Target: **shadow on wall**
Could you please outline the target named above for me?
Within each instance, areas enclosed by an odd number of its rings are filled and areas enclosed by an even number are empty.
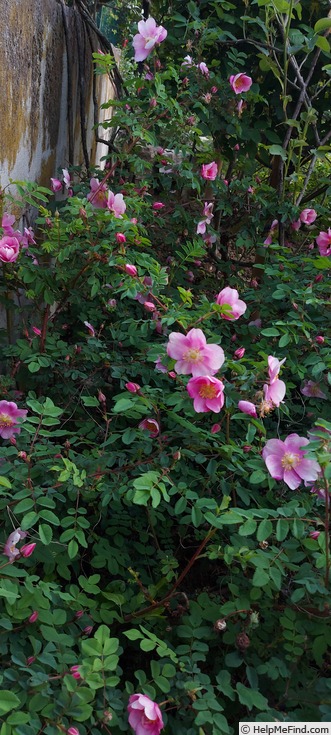
[[[97,133],[92,128],[98,120],[102,121],[103,110],[99,112],[100,105],[107,100],[116,96],[120,90],[120,78],[116,71],[113,79],[94,75],[92,52],[100,48],[108,51],[93,24],[79,0],[74,8],[66,6],[64,0],[0,0],[1,53],[0,84],[2,103],[0,110],[0,185],[5,188],[10,179],[36,181],[42,185],[49,186],[50,177],[56,175],[58,169],[72,164],[76,165],[85,164],[86,168],[99,162],[101,157],[107,153],[107,145],[97,142]]]

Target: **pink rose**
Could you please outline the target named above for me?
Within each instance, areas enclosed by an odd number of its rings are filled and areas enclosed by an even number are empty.
[[[123,215],[126,209],[126,205],[123,196],[123,194],[119,193],[115,195],[112,191],[109,190],[107,200],[107,208],[113,213],[116,218],[122,218]]]
[[[253,83],[251,77],[250,77],[243,73],[238,73],[240,74],[230,76],[229,80],[231,87],[235,94],[240,94],[240,93],[248,91]]]
[[[27,414],[27,410],[22,409],[18,409],[17,405],[13,402],[9,402],[5,400],[0,400],[0,436],[5,439],[11,438],[15,433],[19,434],[21,430],[20,426],[17,422],[17,419],[25,420]]]
[[[321,231],[316,239],[316,242],[318,246],[320,255],[323,256],[327,256],[331,255],[331,228],[329,228],[327,232],[325,231]]]
[[[305,224],[309,225],[313,223],[316,220],[317,216],[317,212],[313,209],[311,209],[307,208],[302,211],[299,218],[302,223]]]
[[[150,16],[146,21],[142,20],[138,23],[138,29],[139,33],[134,36],[133,41],[133,45],[135,53],[135,57],[134,58],[136,62],[143,61],[146,59],[156,45],[162,42],[167,37],[167,31],[164,27],[156,25],[155,19]]]
[[[218,174],[218,168],[217,163],[213,161],[214,162],[212,162],[208,164],[203,164],[200,172],[202,177],[206,180],[215,180]]]
[[[220,292],[216,298],[216,303],[220,305],[225,305],[230,306],[230,310],[220,315],[223,318],[227,320],[236,320],[246,312],[247,306],[245,302],[239,299],[239,295],[237,290],[227,287]]]
[[[302,448],[309,444],[309,440],[294,433],[288,436],[284,442],[279,439],[272,439],[267,442],[262,452],[262,456],[272,477],[277,480],[283,480],[291,489],[295,489],[300,485],[303,480],[308,481],[315,481],[320,471],[320,466],[315,460],[307,459],[305,450]]]
[[[138,428],[148,431],[151,438],[155,438],[159,433],[160,429],[158,422],[154,419],[150,418],[145,419],[139,423]]]
[[[16,261],[19,255],[20,248],[18,239],[16,237],[4,236],[0,241],[0,260],[5,263],[14,262]]]
[[[224,384],[216,378],[207,375],[203,375],[198,377],[194,377],[190,379],[187,385],[187,390],[191,398],[193,398],[193,404],[194,410],[198,413],[211,411],[218,413],[224,405],[224,397],[223,393],[224,389]]]
[[[172,332],[169,336],[169,341],[167,347],[167,353],[171,358],[176,360],[174,368],[177,374],[192,375],[196,377],[204,375],[212,375],[216,373],[224,363],[224,352],[222,348],[215,344],[207,344],[205,334],[199,329],[191,329],[186,335],[176,332]]]
[[[161,710],[157,704],[144,694],[138,693],[139,694],[134,694],[129,697],[128,711],[129,715],[128,719],[130,725],[136,734],[137,735],[158,735],[164,726]]]

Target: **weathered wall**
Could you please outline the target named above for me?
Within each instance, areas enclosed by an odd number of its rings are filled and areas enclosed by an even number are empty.
[[[91,52],[100,46],[97,37],[85,23],[78,10],[67,6],[60,0],[1,0],[0,5],[0,94],[0,187],[6,186],[10,179],[19,180],[27,179],[48,186],[50,177],[56,175],[57,167],[65,167],[71,163],[78,165],[89,159],[94,163],[107,151],[106,147],[96,143],[92,127],[94,123],[93,95],[100,103],[114,96],[114,88],[107,77],[94,77],[95,88],[93,93],[93,65]]]

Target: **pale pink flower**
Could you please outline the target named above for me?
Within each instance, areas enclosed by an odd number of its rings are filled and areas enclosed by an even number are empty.
[[[0,400],[0,436],[5,439],[11,438],[15,433],[18,434],[22,431],[17,421],[17,419],[25,420],[28,411],[23,409],[18,409],[17,405],[13,402],[9,402],[5,400]]]
[[[145,301],[144,303],[144,307],[146,311],[150,312],[154,312],[155,311],[157,307],[156,306],[153,302],[149,301]]]
[[[212,161],[211,163],[207,164],[203,164],[200,171],[201,176],[206,180],[215,180],[218,174],[218,167],[216,162]]]
[[[329,228],[327,232],[325,231],[321,231],[316,239],[316,242],[318,246],[319,252],[321,256],[327,256],[331,255],[331,228]]]
[[[167,30],[161,26],[157,26],[154,18],[150,16],[146,21],[142,20],[138,24],[138,29],[139,33],[134,36],[133,43],[135,54],[134,58],[136,62],[144,61],[152,51],[156,44],[161,43],[167,37]]]
[[[264,245],[268,245],[272,244],[274,235],[277,231],[278,233],[278,228],[279,224],[277,219],[274,219],[272,223],[270,228],[268,236],[264,241]]]
[[[240,74],[230,76],[229,80],[231,87],[235,94],[240,94],[240,93],[248,91],[253,83],[251,77],[250,77],[243,73],[238,73]]]
[[[156,370],[163,373],[167,373],[168,371],[167,367],[163,365],[160,357],[159,356],[155,362],[155,370]]]
[[[24,229],[24,233],[22,236],[21,243],[23,247],[24,248],[28,247],[31,244],[36,244],[36,242],[34,238],[34,233],[31,227],[27,228],[26,226]]]
[[[305,396],[314,398],[327,399],[327,395],[321,390],[319,384],[313,381],[309,380],[307,381],[306,381],[301,389],[301,393]]]
[[[181,67],[185,67],[189,68],[193,66],[194,64],[192,57],[189,55],[187,55],[184,59],[181,65]]]
[[[215,344],[207,344],[205,334],[199,329],[191,329],[186,335],[176,332],[172,332],[169,336],[169,341],[167,347],[167,353],[171,358],[176,360],[174,368],[177,373],[187,375],[191,374],[195,377],[205,375],[213,375],[219,370],[224,361],[224,352],[222,348]]]
[[[208,78],[209,76],[209,70],[205,62],[200,62],[197,66],[201,73]]]
[[[237,108],[238,115],[240,118],[242,114],[246,105],[243,99],[240,99],[238,103]]]
[[[277,480],[283,480],[291,489],[295,489],[300,485],[303,480],[308,481],[312,481],[316,480],[320,471],[320,466],[315,460],[307,459],[305,450],[302,448],[309,444],[308,439],[293,433],[286,438],[284,442],[278,439],[272,439],[267,442],[262,452],[262,456],[272,477]]]
[[[109,190],[107,200],[107,208],[114,213],[115,218],[122,218],[123,215],[126,209],[126,205],[123,196],[123,194],[119,193],[115,195],[112,191]]]
[[[260,329],[262,325],[262,320],[260,318],[256,318],[258,319],[252,321],[248,323],[248,326],[254,327],[258,329]]]
[[[63,176],[63,180],[66,188],[68,188],[69,187],[71,183],[71,178],[67,168],[63,169],[62,170]]]
[[[256,408],[254,404],[248,401],[239,401],[238,404],[238,409],[242,412],[252,417],[256,418],[257,416]]]
[[[317,216],[317,212],[313,209],[306,208],[308,209],[305,209],[301,212],[299,217],[301,222],[304,224],[310,225],[311,224],[316,220]]]
[[[239,299],[239,295],[237,290],[229,287],[225,287],[217,296],[216,299],[216,303],[220,305],[227,305],[231,307],[231,309],[225,313],[220,314],[221,317],[227,320],[236,320],[246,312],[247,306],[245,302]]]
[[[158,735],[164,726],[161,710],[158,705],[147,696],[140,693],[130,695],[127,709],[129,714],[128,720],[131,727],[137,735]]]
[[[84,324],[88,330],[90,338],[91,337],[95,337],[95,330],[92,324],[91,325],[88,321],[84,321]]]
[[[268,365],[269,381],[270,385],[276,381],[278,379],[281,366],[283,365],[287,358],[283,358],[280,362],[276,357],[274,357],[270,355],[268,357]]]
[[[205,202],[203,211],[203,215],[205,218],[198,223],[196,232],[198,233],[196,234],[205,234],[206,230],[206,225],[210,224],[213,217],[214,216],[212,212],[213,206],[213,202]]]
[[[133,277],[136,277],[138,272],[136,266],[130,264],[126,264],[125,267],[125,272],[129,275]]]
[[[100,184],[98,178],[90,178],[90,192],[87,196],[87,200],[91,202],[95,208],[107,208],[107,188],[106,184]]]
[[[155,438],[159,434],[160,428],[158,423],[155,419],[151,418],[147,418],[145,419],[139,423],[138,428],[148,431],[151,438]]]
[[[8,236],[7,235],[0,239],[0,261],[7,263],[16,261],[19,255],[20,249],[19,241],[16,237]]]
[[[52,178],[50,179],[51,183],[51,188],[54,193],[56,193],[60,191],[62,191],[62,183],[59,179],[55,178]]]
[[[32,555],[35,549],[36,545],[36,543],[29,543],[31,544],[26,544],[21,547],[20,550],[20,555],[24,557],[25,558],[27,558]]]
[[[13,235],[14,231],[13,229],[13,225],[15,222],[15,216],[5,212],[2,217],[2,221],[1,225],[3,229],[5,235]]]
[[[23,539],[27,536],[27,532],[23,531],[19,528],[17,528],[9,535],[5,543],[4,547],[3,554],[7,556],[10,562],[14,561],[16,557],[20,556],[20,551],[16,547],[18,542]]]
[[[298,231],[301,227],[301,220],[299,219],[296,221],[291,222],[291,227],[294,231]]]
[[[271,401],[274,406],[278,407],[283,400],[285,396],[286,390],[286,385],[282,380],[276,379],[269,385],[265,384],[263,387],[264,395],[264,399],[266,403]]]
[[[224,384],[218,379],[209,375],[201,375],[198,377],[194,377],[190,379],[187,385],[187,390],[191,398],[194,399],[193,404],[194,410],[198,413],[211,411],[218,413],[224,405],[224,397],[223,393],[224,389]]]
[[[39,616],[39,612],[35,610],[35,612],[34,610],[30,616],[29,615],[28,621],[29,623],[33,623],[36,622]]]

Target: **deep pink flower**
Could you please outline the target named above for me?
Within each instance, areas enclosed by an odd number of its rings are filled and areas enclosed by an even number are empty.
[[[59,179],[55,178],[52,178],[50,179],[51,183],[51,188],[54,193],[61,191],[62,191],[62,183]]]
[[[224,405],[224,397],[223,393],[224,389],[224,384],[218,379],[209,375],[201,375],[198,377],[194,377],[190,379],[187,385],[187,390],[191,398],[194,399],[193,404],[194,410],[198,413],[211,411],[218,413]]]
[[[257,418],[257,414],[255,405],[252,403],[248,401],[239,401],[238,404],[238,409],[244,413],[252,417]]]
[[[283,380],[276,379],[269,385],[265,384],[263,387],[264,393],[264,399],[267,403],[271,401],[274,406],[278,407],[283,400],[285,396],[286,390],[286,386]]]
[[[19,528],[17,528],[9,535],[5,543],[4,547],[3,554],[7,556],[10,562],[14,561],[16,557],[20,556],[20,551],[16,547],[18,542],[23,539],[27,536],[27,532],[23,531]]]
[[[16,237],[10,236],[5,235],[0,241],[0,261],[7,263],[16,261],[19,255],[20,247],[18,239]]]
[[[128,382],[125,384],[125,388],[131,393],[134,394],[140,391],[140,385],[136,383],[132,382]]]
[[[87,196],[87,200],[91,202],[95,208],[107,208],[107,186],[104,184],[100,185],[98,178],[90,178],[90,192]]]
[[[133,43],[135,54],[134,58],[136,62],[143,61],[146,59],[156,45],[162,42],[167,37],[167,30],[161,26],[157,26],[154,18],[150,16],[146,21],[142,20],[138,23],[138,29],[139,33],[134,36]]]
[[[129,275],[133,277],[136,277],[138,272],[136,266],[130,264],[126,264],[125,267],[125,272]]]
[[[29,615],[28,621],[29,623],[33,623],[36,622],[39,616],[39,612],[35,610],[35,612],[34,610],[30,616]]]
[[[320,255],[324,256],[328,256],[331,255],[331,228],[329,228],[327,232],[325,231],[321,231],[316,239],[316,242],[318,246]]]
[[[234,353],[234,357],[237,359],[241,359],[244,355],[246,350],[245,349],[244,347],[240,347],[236,349]]]
[[[203,164],[200,171],[202,177],[206,180],[215,180],[218,174],[218,168],[217,163],[213,161],[214,162],[212,162],[208,164]]]
[[[174,368],[177,373],[187,375],[191,374],[195,377],[206,375],[213,375],[219,370],[224,361],[224,352],[222,348],[215,344],[207,344],[205,334],[199,329],[191,329],[186,335],[176,332],[172,332],[169,336],[169,341],[167,347],[167,353],[171,358],[177,360]]]
[[[240,74],[230,76],[229,80],[232,90],[237,94],[248,91],[253,83],[251,77],[250,77],[243,73],[238,73]]]
[[[201,72],[202,74],[208,78],[209,76],[209,70],[205,62],[200,62],[197,66],[197,67]]]
[[[301,448],[309,444],[309,440],[294,433],[288,436],[284,442],[278,439],[272,439],[267,442],[262,452],[262,456],[265,462],[269,472],[274,479],[283,480],[291,489],[295,489],[301,484],[302,480],[308,481],[312,481],[316,480],[320,471],[320,466],[315,460],[307,459],[305,450]]]
[[[123,215],[126,209],[126,205],[123,196],[123,194],[119,193],[115,195],[112,191],[109,190],[107,200],[107,208],[113,213],[116,218],[122,218]]]
[[[3,400],[0,403],[0,436],[5,439],[11,438],[15,433],[18,434],[20,433],[21,429],[17,422],[18,418],[25,420],[27,414],[27,410],[22,409],[18,409],[16,403]]]
[[[316,220],[317,216],[317,212],[313,209],[306,208],[308,209],[305,209],[301,212],[299,217],[301,222],[304,224],[310,225],[311,224]]]
[[[145,430],[149,432],[151,438],[155,438],[159,433],[160,430],[158,422],[154,419],[150,418],[145,419],[139,423],[138,428]]]
[[[140,693],[129,696],[128,710],[129,715],[128,720],[130,725],[136,734],[137,735],[158,735],[164,726],[161,710],[158,705],[147,696]]]
[[[36,545],[36,543],[29,543],[31,544],[26,544],[21,547],[20,550],[20,555],[26,558],[30,557],[33,553],[35,549]]]
[[[154,201],[152,209],[153,208],[155,210],[159,210],[165,207],[165,206],[166,205],[161,202],[155,202]]]
[[[313,381],[309,380],[307,381],[306,381],[301,389],[301,393],[305,396],[314,398],[327,399],[327,395],[321,390],[319,384]]]
[[[220,316],[225,319],[231,321],[236,320],[246,312],[247,306],[245,302],[239,299],[239,295],[237,290],[229,287],[226,287],[220,292],[216,298],[216,303],[222,305],[228,305],[231,307],[231,311],[227,311],[226,313],[222,313]]]
[[[122,233],[119,232],[115,234],[116,238],[116,239],[119,244],[122,244],[126,242],[126,236]]]

